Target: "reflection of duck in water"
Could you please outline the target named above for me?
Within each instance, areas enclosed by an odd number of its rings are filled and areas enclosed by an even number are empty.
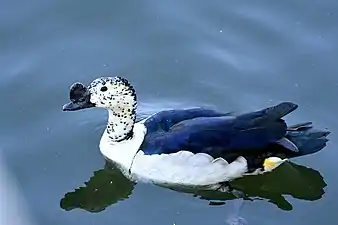
[[[266,173],[262,175],[254,176],[246,176],[235,180],[231,182],[231,186],[236,190],[241,192],[245,195],[244,200],[253,201],[267,200],[284,210],[291,210],[293,205],[285,199],[284,195],[289,195],[295,198],[310,201],[314,201],[322,198],[326,185],[320,173],[316,170],[292,163],[293,162],[286,162],[274,170],[273,173]],[[62,199],[60,204],[62,209],[69,210],[77,208],[83,209],[92,212],[101,212],[111,205],[127,199],[130,197],[135,187],[135,183],[126,178],[116,167],[107,161],[105,167],[94,172],[93,176],[73,191],[67,193]],[[193,194],[197,197],[208,201],[210,205],[217,205],[224,204],[226,201],[238,198],[231,193],[208,190],[207,191],[193,189],[173,189],[176,191]],[[234,213],[235,218],[230,219],[241,220],[238,216],[242,204],[242,200],[237,200],[240,202],[235,202]]]
[[[217,112],[209,109],[196,108],[192,109],[163,111],[136,123],[136,93],[133,87],[126,79],[118,77],[97,78],[87,88],[78,82],[71,87],[70,94],[71,102],[63,106],[63,110],[72,111],[92,107],[106,108],[109,113],[108,124],[100,141],[100,150],[105,157],[115,163],[128,178],[151,182],[161,185],[177,185],[210,188],[218,188],[222,184],[249,174],[260,174],[274,169],[284,162],[284,159],[314,153],[326,146],[328,131],[320,131],[312,129],[311,122],[288,127],[282,118],[297,108],[295,104],[287,102],[258,111],[237,115]]]
[[[77,188],[72,192],[67,193],[61,201],[60,204],[62,208],[68,211],[77,208],[81,208],[93,213],[103,211],[107,207],[129,198],[132,193],[135,184],[126,178],[120,171],[115,168],[107,161],[104,168],[96,171],[94,171],[94,175],[83,185]]]

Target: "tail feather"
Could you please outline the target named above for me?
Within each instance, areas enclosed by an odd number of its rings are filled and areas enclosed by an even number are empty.
[[[238,116],[237,118],[239,119],[246,120],[246,121],[250,120],[253,122],[260,123],[263,121],[276,121],[280,119],[295,110],[295,109],[299,106],[291,102],[283,102],[279,104],[268,108],[267,108],[257,111],[243,114]]]
[[[289,131],[296,131],[307,130],[313,127],[312,124],[312,122],[304,122],[306,123],[301,123],[290,126],[288,128]]]
[[[275,106],[264,109],[264,114],[272,120],[276,120],[281,118],[285,116],[290,113],[296,109],[299,106],[291,102],[284,102]]]
[[[308,123],[304,123],[295,125],[288,127],[288,132],[287,130],[286,138],[290,141],[296,146],[297,146],[298,152],[294,151],[296,155],[294,156],[299,156],[311,154],[319,151],[324,148],[329,140],[327,137],[330,133],[330,131],[326,130],[322,130],[314,129],[311,122],[306,122]]]

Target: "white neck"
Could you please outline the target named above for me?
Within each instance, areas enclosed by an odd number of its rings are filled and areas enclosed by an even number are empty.
[[[136,117],[134,111],[126,112],[122,113],[113,111],[112,110],[108,110],[109,115],[107,127],[106,131],[111,141],[118,142],[131,138],[133,134],[133,129]]]
[[[131,139],[125,140],[119,142],[115,142],[111,140],[108,133],[105,131],[101,138],[100,145],[100,150],[103,155],[108,159],[113,162],[117,164],[118,166],[123,168],[123,172],[127,172],[131,167],[133,163],[134,158],[138,151],[144,139],[147,130],[143,123],[136,123],[133,129],[133,135]]]

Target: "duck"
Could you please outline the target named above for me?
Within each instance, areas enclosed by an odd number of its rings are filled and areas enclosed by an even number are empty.
[[[313,154],[321,150],[327,145],[329,130],[313,128],[312,121],[288,126],[283,117],[294,111],[299,106],[292,102],[282,102],[266,108],[244,113],[221,112],[210,108],[200,107],[177,109],[167,109],[153,114],[144,119],[137,121],[137,98],[136,91],[130,81],[123,77],[116,76],[114,77],[99,77],[86,86],[79,82],[72,84],[69,90],[70,102],[63,105],[62,111],[77,111],[95,107],[106,109],[108,113],[107,123],[99,142],[99,149],[104,158],[115,164],[127,178],[139,182],[150,182],[158,185],[171,186],[196,187],[207,189],[215,189],[234,180],[245,176],[263,174],[274,170],[286,161],[292,158]]]

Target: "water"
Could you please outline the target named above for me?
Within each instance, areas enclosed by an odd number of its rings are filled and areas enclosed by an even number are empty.
[[[234,214],[238,222],[253,224],[311,224],[334,223],[337,217],[334,209],[338,207],[337,192],[336,160],[338,156],[335,146],[338,130],[336,97],[338,93],[338,65],[336,61],[338,55],[337,2],[332,0],[320,1],[192,1],[78,1],[44,1],[40,0],[24,1],[15,0],[0,2],[0,89],[2,98],[0,141],[2,169],[12,181],[2,183],[18,187],[4,200],[17,202],[13,198],[20,198],[20,217],[25,217],[27,224],[151,224],[227,224]],[[259,109],[283,101],[294,101],[301,106],[286,119],[291,123],[312,120],[319,128],[329,128],[332,132],[329,145],[320,153],[294,160],[295,164],[287,165],[274,175],[253,181],[249,180],[239,182],[234,186],[248,195],[240,208],[231,195],[208,193],[184,193],[143,184],[133,185],[116,171],[108,168],[98,150],[98,142],[107,117],[103,110],[96,109],[73,113],[61,112],[62,105],[68,101],[68,88],[75,81],[88,82],[101,75],[119,75],[127,77],[136,87],[139,101],[138,113],[142,116],[170,107],[207,106],[226,111],[246,111]],[[6,203],[8,207],[16,205]]]

